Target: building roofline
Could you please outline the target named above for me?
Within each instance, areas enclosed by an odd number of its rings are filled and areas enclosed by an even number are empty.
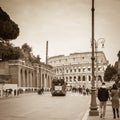
[[[92,52],[75,52],[73,53],[69,53],[71,54],[64,56],[66,55],[62,55],[52,56],[48,58],[49,60],[55,58],[63,57],[67,57],[76,55],[89,54]],[[104,57],[105,55],[103,51],[97,51],[97,53],[101,53],[104,54]],[[106,58],[107,57],[105,57],[105,58]]]

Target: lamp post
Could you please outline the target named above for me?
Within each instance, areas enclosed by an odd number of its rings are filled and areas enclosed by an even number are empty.
[[[105,39],[104,38],[100,38],[97,40],[95,40],[95,46],[96,60],[96,88],[98,88],[98,53],[97,55],[98,51],[98,47],[100,43],[101,44],[103,49],[104,47]]]
[[[94,0],[92,0],[92,10],[91,8],[92,14],[92,44],[91,42],[92,50],[92,58],[91,56],[92,64],[92,80],[91,85],[92,83],[91,92],[91,101],[89,115],[92,116],[98,116],[99,114],[98,110],[96,109],[98,109],[96,101],[96,93],[95,82],[94,67],[94,63],[95,59],[94,54],[94,44],[95,46],[94,41],[94,10],[95,12],[94,5]]]

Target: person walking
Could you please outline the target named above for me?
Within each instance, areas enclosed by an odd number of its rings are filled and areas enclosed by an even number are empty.
[[[116,118],[116,114],[119,119],[119,95],[120,93],[118,89],[116,84],[113,84],[113,86],[111,92],[111,96],[112,100],[111,101],[112,103],[113,115],[114,120]]]
[[[98,98],[100,102],[100,109],[99,107],[100,113],[100,118],[104,118],[103,119],[105,118],[106,110],[106,104],[108,100],[109,96],[108,90],[105,85],[105,82],[103,82],[102,85],[98,90]]]

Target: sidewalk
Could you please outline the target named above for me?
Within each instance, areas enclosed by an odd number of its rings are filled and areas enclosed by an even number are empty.
[[[113,117],[112,109],[110,101],[107,103],[106,110],[106,114],[105,119],[102,120],[114,120]],[[86,113],[86,115],[85,115],[83,120],[101,120],[103,119],[99,117],[101,116],[89,116],[89,109]],[[119,120],[120,118],[116,118],[115,120]],[[99,107],[99,106],[98,105],[98,107]],[[99,108],[98,109],[99,111]]]
[[[111,106],[107,106],[106,109],[106,115],[104,120],[113,120],[113,118],[112,107]],[[86,120],[100,120],[103,119],[98,116],[89,116],[89,112],[88,115],[88,116]],[[116,118],[116,120],[117,120],[117,119]]]

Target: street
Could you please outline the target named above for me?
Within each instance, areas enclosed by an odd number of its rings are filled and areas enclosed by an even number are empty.
[[[21,96],[13,98],[11,98],[0,100],[0,120],[82,120],[83,117],[85,113],[89,107],[90,101],[90,94],[89,96],[85,95],[87,96],[80,95],[79,93],[67,93],[67,95],[63,97],[64,96],[56,96],[52,97],[50,93],[44,93],[43,95],[33,94]]]

